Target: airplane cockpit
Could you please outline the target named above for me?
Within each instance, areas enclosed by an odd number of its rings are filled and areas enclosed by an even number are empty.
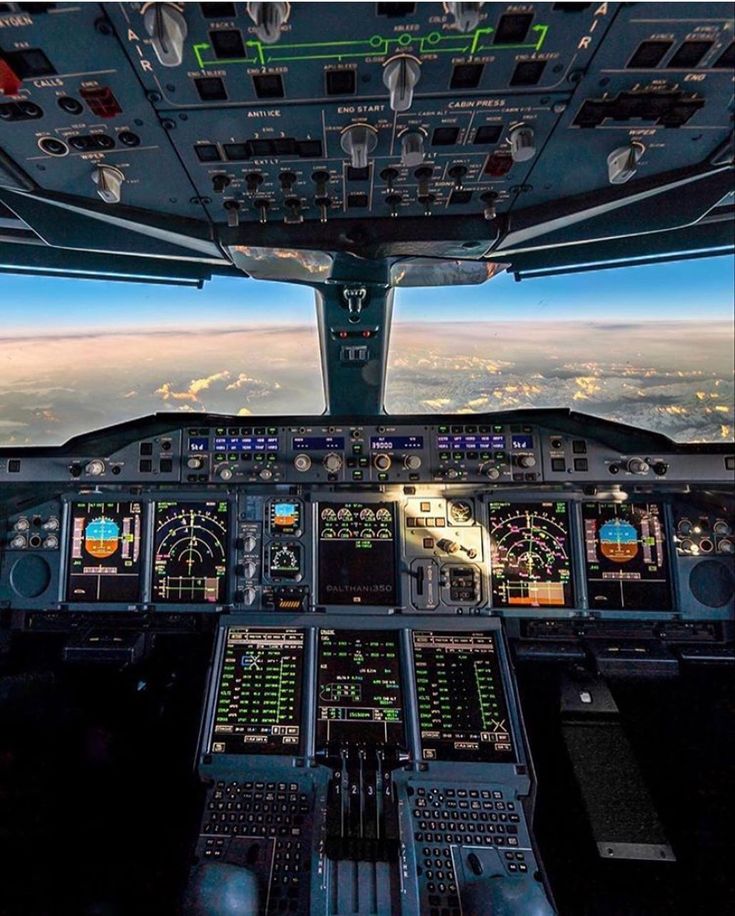
[[[731,3],[76,2],[0,4],[0,916],[166,916],[717,916],[735,911],[731,854],[735,816],[735,409],[734,366],[735,208],[735,17]]]

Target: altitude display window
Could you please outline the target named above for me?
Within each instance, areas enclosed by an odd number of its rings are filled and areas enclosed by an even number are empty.
[[[586,572],[590,609],[670,610],[671,599],[662,507],[658,504],[646,503],[589,502],[582,505],[584,527]]]
[[[70,537],[67,570],[67,600],[82,602],[137,602],[141,599],[142,507],[138,502],[76,502],[71,505]]]
[[[328,743],[374,745],[404,745],[404,723],[398,639],[398,633],[391,631],[343,630],[323,630],[319,632],[316,741],[318,749],[324,749]]]
[[[507,704],[502,682],[494,634],[477,632],[455,633],[421,632],[413,631],[412,636],[422,755],[423,760],[455,760],[499,762],[516,762]]]
[[[293,629],[260,628],[230,628],[227,632],[223,661],[219,679],[210,749],[212,753],[245,754],[295,754],[299,752],[301,733],[301,700],[304,642],[304,632]]]
[[[319,503],[319,603],[326,605],[360,605],[389,606],[396,604],[395,537],[395,522],[393,503],[354,503]]]
[[[491,547],[491,578],[493,606],[520,609],[543,607],[573,607],[573,597],[569,543],[569,514],[566,502],[549,502],[530,504],[491,502],[489,506],[489,527]]]
[[[186,502],[174,501],[159,501],[155,506],[154,527],[154,543],[153,600],[158,603],[221,603],[226,597],[229,515],[228,501]]]

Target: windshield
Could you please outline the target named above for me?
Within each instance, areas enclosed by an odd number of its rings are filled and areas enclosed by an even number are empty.
[[[158,411],[214,412],[241,415],[257,414],[322,413],[324,401],[313,291],[302,287],[243,279],[215,278],[202,289],[73,279],[2,276],[4,330],[0,331],[0,441],[4,444],[61,444],[71,436]]]
[[[733,298],[735,263],[731,257],[623,268],[517,282],[506,273],[479,287],[398,290],[396,298],[385,406],[389,413],[457,412],[470,413],[522,408],[566,407],[659,432],[681,442],[732,440],[734,424]]]
[[[568,407],[661,432],[679,441],[721,441],[733,438],[733,259],[719,258],[515,282],[504,274],[482,286],[397,290],[385,403],[390,413],[477,412],[548,406]],[[6,276],[2,278],[4,324],[0,337],[0,444],[60,444],[75,434],[160,411],[207,412],[239,415],[320,414],[325,408],[313,292],[305,286],[216,277],[202,289],[79,279]]]

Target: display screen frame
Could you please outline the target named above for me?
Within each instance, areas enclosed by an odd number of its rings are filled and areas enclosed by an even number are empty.
[[[365,720],[354,718],[354,734],[350,734],[341,739],[330,737],[328,724],[331,720],[322,718],[320,713],[322,704],[321,690],[325,685],[320,683],[323,659],[323,638],[333,634],[347,641],[352,640],[355,646],[358,638],[362,640],[391,639],[395,645],[395,659],[393,675],[396,679],[398,704],[401,719],[391,722],[385,721],[385,730],[386,744],[394,744],[399,747],[407,747],[410,719],[407,703],[408,696],[402,640],[402,628],[362,628],[346,626],[331,627],[323,623],[317,630],[315,650],[314,746],[316,753],[325,750],[331,741],[343,744],[363,744],[362,739],[357,735],[360,728],[364,729],[368,724]],[[395,735],[395,740],[387,735],[392,726],[399,734]],[[373,724],[379,720],[369,720]],[[354,658],[354,652],[349,658]],[[327,734],[322,734],[325,728]]]
[[[450,763],[509,764],[514,766],[524,761],[524,749],[514,717],[514,699],[512,690],[505,673],[504,658],[505,649],[501,631],[492,629],[447,630],[412,627],[409,632],[411,652],[411,669],[409,673],[412,678],[416,701],[416,717],[418,730],[419,756],[423,763]],[[463,741],[455,735],[451,737],[441,737],[433,742],[426,738],[422,720],[421,690],[419,683],[417,657],[420,653],[417,646],[417,637],[449,642],[465,639],[491,640],[494,649],[485,655],[491,659],[490,666],[492,678],[498,695],[501,712],[505,716],[499,721],[507,726],[509,748],[497,751],[498,742],[488,741],[478,747],[470,737],[463,740],[470,746],[464,748],[450,747],[455,740]]]
[[[297,626],[293,627],[252,624],[239,624],[222,627],[220,644],[217,662],[213,669],[215,675],[210,678],[207,711],[208,719],[204,733],[205,737],[202,747],[202,753],[220,759],[225,756],[253,756],[272,757],[276,756],[299,757],[303,755],[308,744],[309,720],[308,710],[309,694],[309,648],[311,628]],[[252,748],[243,740],[243,748],[229,749],[225,738],[224,749],[216,747],[217,714],[231,631],[242,631],[255,633],[274,632],[300,635],[299,658],[296,676],[294,707],[297,722],[296,726],[286,725],[282,727],[295,727],[299,729],[297,740],[291,747],[278,746],[269,742],[252,742]]]
[[[231,567],[233,536],[233,527],[236,511],[230,498],[213,494],[208,498],[182,498],[178,495],[169,495],[161,493],[150,503],[150,527],[151,531],[150,544],[149,600],[153,604],[167,607],[175,605],[191,605],[204,608],[218,608],[228,603],[230,599],[231,585],[233,574]],[[175,505],[190,507],[205,507],[212,503],[226,505],[225,538],[223,554],[224,574],[221,578],[220,595],[216,600],[190,600],[180,597],[171,598],[163,597],[157,593],[158,563],[158,551],[159,547],[157,527],[160,507]]]
[[[111,498],[69,499],[65,501],[65,513],[64,528],[66,535],[62,555],[63,566],[60,578],[61,600],[73,605],[122,605],[128,607],[144,602],[147,582],[146,567],[149,557],[148,521],[150,510],[149,503],[145,500],[137,499],[130,494],[120,494],[121,498]],[[139,518],[138,541],[138,553],[135,572],[130,574],[128,578],[137,580],[135,591],[128,596],[120,597],[95,597],[77,596],[72,593],[72,576],[84,576],[88,574],[73,572],[73,552],[76,540],[75,531],[75,520],[78,516],[77,509],[83,506],[107,506],[110,505],[131,506],[131,512]],[[118,580],[118,575],[108,575],[109,581]],[[136,514],[132,512],[132,506],[138,506]],[[119,517],[124,517],[124,511]]]
[[[528,615],[541,611],[570,611],[575,609],[579,598],[578,575],[576,559],[577,544],[576,515],[573,502],[566,498],[557,498],[551,497],[536,500],[516,499],[496,499],[488,496],[485,503],[487,516],[487,533],[489,544],[488,566],[489,570],[489,589],[491,605],[494,610],[509,613],[520,612]],[[568,582],[559,581],[563,592],[563,603],[551,602],[533,604],[502,602],[497,595],[495,570],[497,565],[494,561],[495,553],[493,518],[494,507],[508,511],[541,511],[548,505],[552,507],[559,505],[564,505],[566,567],[569,573]]]
[[[316,514],[316,540],[318,584],[318,604],[333,607],[339,606],[352,608],[373,607],[394,607],[399,603],[398,522],[398,506],[395,501],[368,502],[364,500],[340,502],[326,501],[317,503]],[[389,572],[381,582],[370,583],[365,575],[357,585],[352,581],[343,585],[336,581],[336,570],[342,569],[347,567],[339,562],[339,554],[346,553],[331,546],[370,540],[366,538],[342,538],[327,539],[322,536],[325,530],[323,513],[326,508],[336,512],[358,506],[362,509],[371,509],[376,513],[386,509],[391,513],[390,526],[392,534],[390,540],[372,539],[379,544],[390,544],[390,561]],[[347,600],[348,594],[344,591],[345,587],[353,588],[352,601]],[[339,532],[339,519],[335,524],[335,531]],[[331,563],[327,564],[328,554],[332,554]],[[360,593],[359,586],[363,586],[364,594]],[[363,601],[362,596],[371,599]]]
[[[587,592],[587,602],[590,610],[605,612],[620,612],[625,614],[643,612],[670,614],[675,607],[674,564],[672,560],[672,548],[673,540],[670,536],[666,502],[660,498],[647,500],[637,499],[619,502],[610,500],[581,500],[580,505],[581,527],[580,535],[583,571]],[[605,606],[594,601],[594,591],[598,590],[602,597],[605,566],[617,561],[600,555],[603,551],[600,545],[599,527],[595,535],[595,561],[591,560],[592,545],[590,538],[594,516],[588,515],[588,510],[601,505],[616,509],[624,506],[630,508],[632,512],[642,509],[648,513],[653,506],[659,529],[660,539],[656,546],[660,552],[662,578],[644,578],[638,579],[610,576],[606,579],[610,586],[619,584],[621,601],[613,601]],[[600,575],[593,575],[592,563],[599,565]],[[619,540],[617,550],[624,550],[624,540]],[[654,593],[650,600],[646,596],[647,592]],[[632,600],[636,593],[640,593],[638,599]]]

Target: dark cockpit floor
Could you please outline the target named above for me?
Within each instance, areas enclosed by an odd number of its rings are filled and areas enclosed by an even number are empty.
[[[0,914],[78,914],[82,916],[116,916],[129,913],[176,913],[202,797],[192,771],[211,640],[206,635],[162,639],[145,665],[124,672],[59,665],[56,641],[19,641],[0,679],[0,858],[3,875],[0,890]],[[676,864],[610,862],[598,859],[560,733],[557,671],[537,666],[519,669],[521,694],[539,782],[536,834],[561,916],[650,916],[678,914],[717,916],[735,911],[735,885],[727,851],[735,812],[735,682],[730,671],[709,670],[668,681],[628,681],[612,687],[626,728],[678,860]]]

